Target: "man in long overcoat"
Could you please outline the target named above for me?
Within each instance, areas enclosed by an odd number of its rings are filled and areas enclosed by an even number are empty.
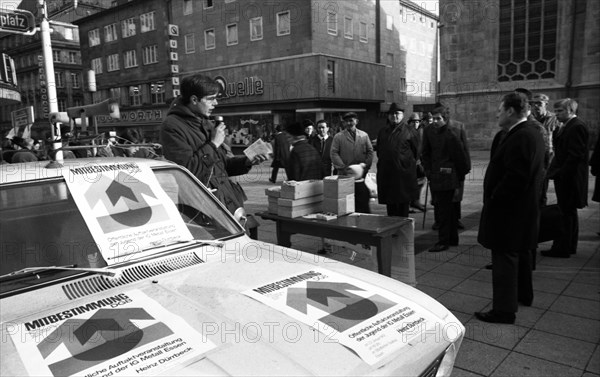
[[[412,200],[417,187],[416,165],[419,140],[415,128],[403,121],[403,110],[396,103],[392,103],[388,111],[387,124],[379,132],[376,145],[378,157],[377,168],[377,186],[379,203],[387,205],[387,216],[395,216],[408,217],[409,211],[409,204]]]
[[[548,178],[554,180],[557,202],[563,217],[564,232],[554,242],[551,249],[540,253],[545,256],[567,258],[576,253],[577,247],[579,230],[577,209],[587,206],[588,184],[588,150],[589,132],[586,124],[576,116],[577,102],[568,98],[556,101],[554,107],[556,118],[564,124],[554,135],[554,150],[555,154],[548,171]]]
[[[476,317],[485,322],[500,323],[514,323],[519,302],[529,307],[533,299],[530,250],[536,248],[538,236],[540,208],[539,203],[544,175],[544,161],[545,153],[544,140],[536,125],[527,120],[527,97],[518,93],[511,93],[504,96],[497,115],[501,131],[497,134],[493,144],[490,161],[484,180],[483,207],[479,227],[478,242],[486,248],[491,249],[492,263],[493,307],[491,311],[475,313]]]

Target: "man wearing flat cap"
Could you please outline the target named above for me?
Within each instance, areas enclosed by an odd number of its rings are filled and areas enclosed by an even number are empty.
[[[417,189],[417,170],[418,136],[415,128],[408,125],[403,119],[404,109],[400,108],[396,103],[392,103],[388,111],[387,123],[379,132],[377,140],[377,152],[378,156],[377,169],[377,176],[378,198],[380,204],[386,204],[387,216],[395,216],[408,217],[409,211],[409,205]]]
[[[370,196],[369,191],[364,182],[364,179],[372,163],[373,157],[373,148],[369,137],[367,133],[357,128],[358,122],[358,115],[354,112],[348,112],[343,115],[345,129],[334,136],[331,148],[331,157],[332,163],[338,174],[343,175],[354,175],[356,179],[355,190],[355,212],[370,213],[370,208],[369,204]],[[360,170],[357,175],[357,170]]]
[[[286,127],[286,132],[292,137],[290,154],[285,169],[288,180],[302,181],[305,180],[318,180],[323,178],[321,163],[321,157],[316,149],[308,143],[304,125],[298,122],[294,122]]]

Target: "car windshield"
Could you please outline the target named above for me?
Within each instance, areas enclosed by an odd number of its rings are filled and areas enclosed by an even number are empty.
[[[74,265],[81,268],[89,267],[98,268],[107,266],[63,178],[53,178],[41,180],[0,186],[0,276],[29,267],[60,266]],[[195,240],[214,240],[226,238],[244,231],[206,190],[184,170],[175,167],[154,169],[155,176],[163,189],[176,206],[184,222]],[[51,276],[65,276],[69,271],[56,273]],[[45,276],[35,280],[52,279]],[[157,252],[164,251],[164,248],[157,248]],[[2,287],[3,293],[6,287]]]

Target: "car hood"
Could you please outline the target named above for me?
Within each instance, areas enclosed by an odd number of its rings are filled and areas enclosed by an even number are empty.
[[[205,247],[184,251],[201,262],[155,275],[147,271],[153,270],[141,262],[120,278],[116,286],[101,284],[103,277],[88,276],[2,299],[0,307],[2,322],[2,358],[1,375],[26,375],[30,370],[25,365],[37,348],[25,346],[31,339],[23,334],[24,324],[42,333],[47,328],[53,328],[52,345],[36,346],[42,354],[41,361],[49,363],[64,357],[58,354],[74,354],[68,343],[73,343],[75,338],[81,342],[82,334],[66,327],[78,325],[70,320],[60,320],[60,313],[75,313],[73,309],[102,304],[114,308],[125,302],[124,308],[142,310],[156,321],[152,324],[140,324],[149,319],[132,316],[135,327],[147,329],[165,323],[172,333],[161,346],[166,353],[155,355],[156,366],[131,373],[139,365],[132,365],[131,357],[113,358],[113,362],[101,363],[111,359],[110,349],[89,350],[87,365],[101,365],[94,374],[87,369],[88,377],[153,373],[171,375],[356,375],[401,373],[405,375],[418,375],[455,341],[458,349],[465,328],[449,311],[432,298],[409,286],[368,271],[318,256],[241,237],[227,242],[221,251]],[[451,322],[460,329],[458,338],[449,340],[434,331],[408,341],[400,350],[372,365],[367,364],[354,351],[330,338],[327,329],[315,324],[310,326],[245,294],[249,290],[275,280],[302,273],[315,268],[336,272],[390,291],[409,302],[421,305],[442,329]],[[124,337],[133,336],[122,323],[114,323],[113,318],[100,318],[94,323],[109,327],[95,329],[86,339],[96,336],[102,339],[98,344],[109,341],[111,329],[118,327]],[[73,356],[71,364],[82,362],[83,356]],[[139,358],[160,352],[155,347]]]

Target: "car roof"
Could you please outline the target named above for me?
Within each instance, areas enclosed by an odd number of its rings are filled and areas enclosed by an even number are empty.
[[[135,163],[139,165],[145,165],[151,168],[160,167],[179,166],[166,160],[161,160],[138,158],[112,158],[103,157],[99,158],[88,158],[66,159],[59,163],[55,161],[40,161],[10,164],[0,164],[0,184],[34,181],[39,179],[61,177],[64,170],[80,167],[102,164],[120,164]]]

